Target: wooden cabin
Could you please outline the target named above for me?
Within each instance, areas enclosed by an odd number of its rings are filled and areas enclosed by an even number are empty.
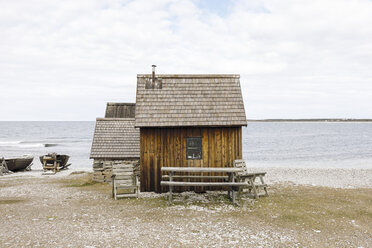
[[[111,182],[112,168],[114,164],[131,164],[135,167],[139,165],[140,147],[139,141],[140,139],[139,129],[134,127],[135,119],[135,103],[107,103],[105,118],[97,118],[91,150],[90,158],[94,159],[93,164],[93,168],[94,172],[93,176],[93,180],[99,182]]]
[[[234,159],[242,159],[242,127],[247,125],[240,83],[240,75],[158,75],[147,74],[137,75],[137,88],[135,122],[135,127],[140,128],[140,147],[141,191],[150,191],[161,192],[160,182],[161,178],[161,167],[232,167]]]

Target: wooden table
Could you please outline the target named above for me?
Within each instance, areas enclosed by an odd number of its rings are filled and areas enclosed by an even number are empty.
[[[161,181],[161,186],[169,186],[169,202],[172,203],[172,194],[174,186],[185,186],[183,187],[192,186],[228,186],[228,194],[230,198],[230,191],[231,193],[231,197],[234,204],[235,204],[235,192],[233,187],[237,187],[248,186],[248,182],[236,182],[235,172],[236,173],[244,171],[240,168],[226,167],[228,168],[217,168],[195,167],[162,167],[161,170],[163,172],[167,172],[170,174],[162,177],[165,178],[169,178],[169,181]],[[182,182],[172,181],[176,178],[180,178],[182,179],[187,178],[214,179],[219,178],[228,180],[224,182]],[[176,173],[185,173],[183,172],[196,173],[225,173],[229,176],[204,176],[174,175]]]
[[[248,187],[247,188],[249,192],[253,197],[257,199],[260,196],[268,196],[267,187],[267,183],[266,185],[263,178],[266,174],[266,172],[256,172],[252,173],[248,173],[237,175],[236,178],[240,181],[246,182],[248,183]],[[260,194],[259,192],[262,188],[264,190],[264,194]],[[260,182],[256,184],[256,178],[260,178]],[[242,188],[239,188],[239,196],[242,192]],[[253,191],[253,194],[250,192]]]

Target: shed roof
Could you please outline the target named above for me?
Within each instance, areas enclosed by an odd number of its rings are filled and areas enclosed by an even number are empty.
[[[137,89],[136,104],[135,127],[162,127],[185,126],[246,126],[247,124],[240,84],[240,75],[227,75],[211,74],[207,75],[195,74],[187,74],[171,75],[159,74],[155,76],[161,83],[156,87],[150,88],[145,85],[149,85],[151,78],[151,74],[141,74],[137,76]]]
[[[108,102],[107,105],[105,114],[105,118],[135,118],[135,103],[116,103]]]
[[[140,158],[140,136],[139,129],[135,128],[134,127],[135,118],[97,118],[94,136],[91,151],[90,158],[114,158],[118,159],[125,158]]]

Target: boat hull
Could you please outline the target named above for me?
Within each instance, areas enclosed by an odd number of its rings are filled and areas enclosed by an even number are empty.
[[[19,158],[13,158],[5,159],[6,165],[7,163],[8,170],[15,172],[18,171],[25,170],[32,162],[34,158],[32,157],[23,157]]]

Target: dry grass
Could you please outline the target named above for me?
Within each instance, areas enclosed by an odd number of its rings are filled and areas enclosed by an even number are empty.
[[[230,218],[236,218],[238,224],[244,225],[255,222],[281,229],[293,230],[297,233],[296,238],[304,245],[312,246],[319,241],[330,247],[336,247],[340,244],[347,242],[348,237],[368,234],[371,237],[372,229],[370,223],[372,223],[372,189],[365,188],[357,189],[341,189],[324,187],[304,186],[297,186],[289,184],[277,184],[270,186],[269,192],[270,196],[261,198],[257,200],[248,199],[243,196],[240,202],[240,207],[233,207],[230,200],[223,194],[216,194],[210,192],[206,194],[175,194],[175,200],[173,205],[168,206],[166,197],[134,200],[130,199],[126,199],[115,202],[118,206],[139,205],[146,206],[150,208],[158,208],[165,209],[177,206],[186,208],[190,206],[195,206],[207,210],[214,210],[220,206],[230,205],[231,211],[224,212],[218,215],[218,221],[223,221]],[[152,213],[145,217],[149,219],[153,218]],[[90,190],[94,190],[94,188],[86,188]],[[316,242],[313,235],[316,235]]]
[[[25,199],[20,199],[16,198],[14,199],[0,199],[0,205],[5,204],[13,204],[22,203],[26,201]]]
[[[63,187],[65,187],[84,188],[84,190],[95,191],[93,190],[99,191],[105,193],[111,192],[111,186],[107,183],[98,183],[92,180],[92,173],[81,173],[75,174],[77,173],[71,173],[71,174],[68,178],[64,178],[59,180],[56,180],[55,183],[62,183]]]
[[[261,198],[258,200],[252,200],[243,198],[240,202],[240,207],[236,207],[235,210],[227,215],[234,214],[243,217],[242,220],[258,219],[269,224],[284,228],[297,228],[311,231],[324,230],[322,231],[335,230],[339,232],[347,231],[356,224],[362,229],[372,232],[371,224],[372,222],[372,189],[341,189],[324,187],[304,186],[296,186],[288,184],[278,184],[270,186],[269,192],[270,196]],[[194,205],[207,209],[214,209],[220,205],[232,205],[230,201],[225,194],[215,194],[210,192],[206,194],[190,194],[175,194],[175,198],[173,206],[181,206],[186,207],[190,205]],[[111,187],[107,184],[101,184],[92,182],[91,175],[84,175],[83,177],[75,178],[64,182],[67,187],[84,187],[84,190],[96,190],[103,192],[111,193]],[[117,204],[121,205],[130,204],[145,204],[154,207],[160,207],[165,208],[169,207],[165,196],[158,198],[144,198],[134,201],[131,199],[126,199],[120,200]]]
[[[350,228],[350,224],[357,222],[362,227],[371,231],[372,215],[372,189],[338,189],[323,187],[300,186],[280,185],[276,185],[271,187],[270,197],[262,198],[253,205],[255,206],[250,207],[257,217],[273,224],[284,227],[298,227],[313,230],[328,230],[341,229],[346,230]]]

